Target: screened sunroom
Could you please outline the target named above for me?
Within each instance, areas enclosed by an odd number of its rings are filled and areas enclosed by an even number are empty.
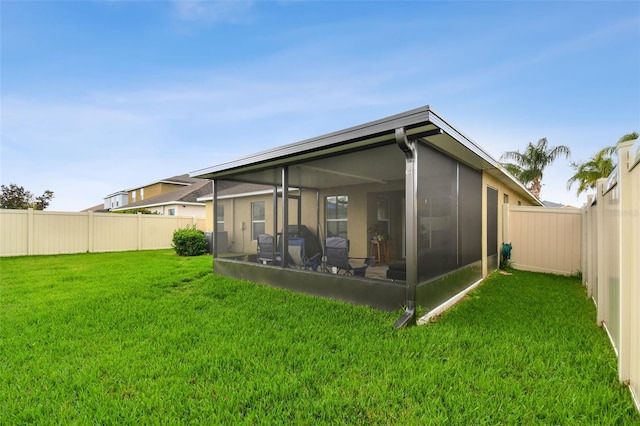
[[[208,178],[213,181],[208,218],[217,243],[213,245],[215,273],[297,291],[390,310],[406,308],[397,326],[414,323],[416,306],[433,309],[470,287],[498,265],[501,205],[505,202],[533,205],[541,204],[490,156],[426,106],[379,120],[242,158],[234,161],[191,173],[192,177]]]

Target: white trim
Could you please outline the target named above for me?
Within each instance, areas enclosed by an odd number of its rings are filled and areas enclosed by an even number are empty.
[[[418,319],[416,323],[418,325],[423,325],[429,323],[431,319],[440,315],[450,308],[456,304],[469,292],[474,289],[481,284],[485,280],[482,278],[473,284],[457,294],[432,310]]]

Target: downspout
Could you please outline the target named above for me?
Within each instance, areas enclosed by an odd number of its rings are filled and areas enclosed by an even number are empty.
[[[416,296],[417,274],[417,176],[415,141],[410,141],[406,136],[404,128],[399,128],[395,130],[395,137],[397,145],[403,152],[406,158],[405,173],[405,205],[406,225],[406,298],[405,311],[401,317],[396,320],[394,327],[398,329],[416,324]]]
[[[217,217],[218,195],[218,186],[215,178],[212,182],[212,215],[213,221],[212,228],[213,234],[211,243],[213,247],[212,248],[212,254],[214,262],[218,255],[217,244],[218,222]]]

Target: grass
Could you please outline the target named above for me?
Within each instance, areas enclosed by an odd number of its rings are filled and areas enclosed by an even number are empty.
[[[604,331],[595,326],[595,308],[576,279],[515,271],[513,276],[495,275],[433,324],[396,331],[391,326],[401,312],[383,312],[211,275],[211,257],[179,258],[169,251],[8,258],[0,258],[0,424],[310,424],[640,424],[628,390],[617,382],[615,357]]]

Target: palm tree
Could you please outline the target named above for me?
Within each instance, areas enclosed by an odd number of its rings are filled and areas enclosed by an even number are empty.
[[[568,191],[575,182],[579,183],[576,195],[579,195],[583,192],[595,188],[597,180],[609,176],[615,167],[612,155],[615,151],[615,147],[606,147],[598,152],[590,159],[583,163],[579,163],[571,162],[571,167],[575,170],[575,174],[566,182]]]
[[[639,138],[640,136],[638,132],[632,132],[622,136],[618,141],[618,143],[628,141],[634,140]]]
[[[540,198],[541,184],[544,169],[552,163],[561,155],[564,155],[567,159],[570,154],[570,150],[567,146],[561,145],[549,148],[547,138],[542,138],[535,145],[529,142],[524,152],[514,151],[505,152],[500,159],[510,159],[514,161],[513,163],[502,163],[504,167],[525,185],[529,185],[528,189],[538,198]]]
[[[615,166],[613,155],[616,151],[616,146],[610,146],[599,151],[590,159],[583,163],[577,163],[571,162],[571,167],[575,170],[575,174],[567,181],[567,189],[570,189],[573,183],[579,182],[577,191],[577,195],[587,190],[595,188],[597,180],[608,177],[613,171]],[[623,135],[617,143],[638,139],[639,135],[637,131]]]

